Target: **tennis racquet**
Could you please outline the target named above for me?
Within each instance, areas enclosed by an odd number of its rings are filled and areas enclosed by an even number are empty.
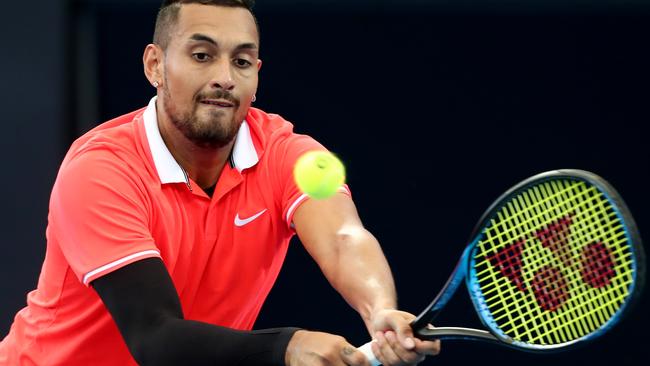
[[[416,337],[426,340],[436,339],[445,340],[456,339],[492,342],[523,350],[542,352],[567,348],[593,340],[607,331],[621,319],[641,293],[645,273],[644,254],[638,229],[626,205],[611,185],[593,173],[579,170],[557,170],[536,175],[514,186],[493,203],[480,220],[448,281],[432,302],[411,324]],[[455,327],[428,328],[464,279],[472,302],[485,330]],[[360,348],[374,365],[379,365],[368,343]]]

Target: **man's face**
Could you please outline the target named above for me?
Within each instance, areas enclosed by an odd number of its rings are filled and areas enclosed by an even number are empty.
[[[259,53],[259,37],[253,16],[246,9],[194,4],[186,4],[181,8],[177,25],[172,28],[171,39],[165,54],[163,69],[164,77],[162,92],[164,111],[174,124],[187,138],[198,146],[217,148],[227,145],[236,135],[239,128],[246,115],[258,85]]]

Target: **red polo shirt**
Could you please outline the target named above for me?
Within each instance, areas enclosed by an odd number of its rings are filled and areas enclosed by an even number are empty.
[[[292,216],[299,204],[307,198],[297,188],[292,178],[293,165],[302,152],[324,148],[310,137],[293,133],[291,124],[280,117],[251,108],[236,138],[230,163],[225,166],[211,198],[186,176],[165,145],[158,130],[154,97],[147,107],[102,124],[74,142],[64,160],[52,192],[47,233],[47,251],[37,289],[28,294],[28,305],[17,314],[9,334],[0,344],[0,365],[136,365],[115,325],[95,291],[87,286],[91,281],[135,261],[152,257],[162,258],[175,284],[186,318],[238,329],[250,329],[278,274],[294,231],[291,226]]]

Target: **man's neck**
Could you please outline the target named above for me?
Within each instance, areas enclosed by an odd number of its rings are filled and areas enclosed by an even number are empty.
[[[225,146],[218,148],[199,147],[191,141],[186,138],[179,130],[170,125],[172,123],[162,123],[159,116],[158,121],[158,126],[164,142],[172,155],[186,173],[188,177],[198,184],[202,188],[207,188],[215,185],[221,173],[231,154],[234,142],[234,140],[229,143]]]

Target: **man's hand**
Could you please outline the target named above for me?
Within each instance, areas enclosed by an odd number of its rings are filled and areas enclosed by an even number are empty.
[[[440,351],[440,341],[423,341],[414,337],[410,324],[415,318],[413,314],[395,310],[381,310],[372,315],[372,328],[374,340],[371,347],[376,357],[382,364],[387,366],[406,365],[414,365],[424,360],[426,355],[437,355]]]
[[[342,337],[326,333],[306,331],[302,330],[295,332],[288,345],[285,357],[285,365],[291,366],[371,366],[364,355],[351,345]]]

